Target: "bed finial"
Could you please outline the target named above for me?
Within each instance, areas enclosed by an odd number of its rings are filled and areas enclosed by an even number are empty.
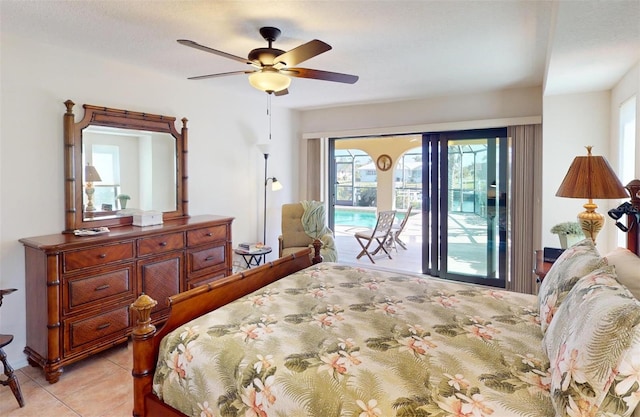
[[[151,310],[157,305],[157,301],[143,293],[137,298],[135,302],[131,304],[131,309],[137,313],[138,318],[132,332],[135,335],[143,335],[151,333],[155,331],[155,326],[151,324]]]
[[[631,198],[631,204],[635,207],[639,209],[640,209],[640,179],[635,179],[631,181],[624,187],[629,191]]]
[[[314,255],[312,259],[312,263],[315,264],[321,263],[323,261],[323,257],[320,253],[322,246],[322,241],[318,239],[315,239],[313,243],[314,253]]]

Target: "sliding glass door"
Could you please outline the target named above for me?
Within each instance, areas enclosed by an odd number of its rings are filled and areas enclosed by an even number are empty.
[[[506,279],[509,229],[508,179],[509,149],[505,129],[477,130],[433,133],[423,135],[423,160],[429,161],[423,168],[423,269],[425,273],[443,278],[503,287]]]

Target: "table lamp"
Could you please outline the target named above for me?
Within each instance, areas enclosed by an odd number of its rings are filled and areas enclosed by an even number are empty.
[[[595,242],[597,236],[604,224],[604,216],[596,211],[597,206],[592,199],[609,199],[628,198],[627,192],[605,158],[601,156],[593,156],[591,152],[592,146],[586,146],[588,156],[579,156],[574,159],[565,177],[556,193],[557,197],[580,198],[585,198],[589,201],[584,205],[585,211],[578,214],[577,218],[585,236],[590,238]]]
[[[85,168],[85,192],[87,196],[87,203],[85,211],[96,211],[95,207],[93,203],[93,197],[95,190],[93,186],[93,182],[97,182],[102,181],[100,176],[95,167],[89,164],[87,164]]]

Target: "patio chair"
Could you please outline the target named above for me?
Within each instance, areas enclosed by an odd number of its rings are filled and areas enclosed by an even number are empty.
[[[398,224],[394,224],[391,229],[389,237],[387,241],[387,247],[393,247],[397,252],[397,248],[396,244],[400,245],[405,251],[407,248],[406,244],[399,238],[400,235],[403,231],[405,227],[410,216],[412,210],[412,206],[410,205],[402,221]]]
[[[371,262],[375,264],[373,257],[382,250],[387,255],[389,259],[392,259],[391,255],[385,246],[391,232],[391,229],[396,213],[395,209],[390,211],[383,211],[379,212],[376,224],[374,229],[370,229],[356,233],[355,237],[362,248],[361,252],[357,255],[356,259],[360,259],[362,256],[367,255]]]

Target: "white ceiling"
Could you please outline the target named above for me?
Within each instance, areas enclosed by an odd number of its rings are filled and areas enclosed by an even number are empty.
[[[25,37],[49,44],[93,53],[181,78],[212,73],[251,69],[241,63],[180,45],[175,40],[185,38],[244,58],[251,49],[267,46],[257,30],[263,26],[277,26],[283,34],[273,46],[286,51],[315,38],[329,43],[334,48],[297,66],[359,75],[360,80],[354,85],[295,78],[286,96],[276,98],[278,106],[301,109],[371,102],[393,101],[544,85],[545,95],[608,90],[640,59],[640,0],[531,1],[527,0],[423,1],[332,1],[283,0],[235,1],[117,1],[113,0],[57,1],[0,0],[1,33]],[[260,93],[249,85],[245,74],[190,82],[203,84],[203,88],[243,90],[258,97]]]

